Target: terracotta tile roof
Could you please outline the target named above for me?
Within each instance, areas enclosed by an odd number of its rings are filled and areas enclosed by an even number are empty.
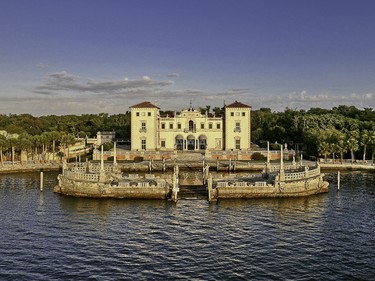
[[[229,105],[226,105],[226,108],[251,108],[251,106],[249,106],[240,102],[236,101],[235,102]]]
[[[129,108],[155,108],[160,109],[160,108],[148,101],[146,101],[132,106]]]

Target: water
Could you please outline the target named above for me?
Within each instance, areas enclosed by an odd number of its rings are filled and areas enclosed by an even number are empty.
[[[66,197],[53,193],[53,187],[56,183],[56,173],[45,173],[44,193],[39,191],[39,173],[0,175],[0,280],[227,280],[371,280],[375,279],[375,173],[352,173],[342,174],[340,192],[336,191],[336,174],[328,174],[327,179],[331,182],[330,193],[304,198],[281,199],[225,200],[210,205],[206,200],[182,200],[176,204],[166,201],[99,200]]]

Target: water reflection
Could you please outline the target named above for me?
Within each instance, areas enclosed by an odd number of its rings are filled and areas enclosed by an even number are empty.
[[[120,199],[104,198],[106,199],[86,198],[72,197],[61,195],[57,195],[61,198],[59,198],[60,207],[65,210],[69,213],[76,214],[76,213],[83,214],[103,214],[103,215],[111,213],[113,209],[117,209],[120,208],[125,210],[134,208],[135,206],[139,209],[149,210],[152,209],[165,209],[174,204],[166,200],[147,200],[141,199],[137,200],[131,199]]]

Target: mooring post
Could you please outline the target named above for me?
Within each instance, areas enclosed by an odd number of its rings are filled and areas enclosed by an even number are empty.
[[[202,154],[202,180],[204,185],[206,181],[205,176],[205,156],[206,155]]]
[[[338,171],[337,178],[337,189],[339,192],[340,188],[340,171]]]
[[[212,200],[212,175],[210,175],[207,182],[208,197],[208,201],[211,202]]]
[[[164,173],[166,171],[166,167],[165,158],[163,154],[162,159],[162,169]]]
[[[40,190],[42,193],[43,189],[43,171],[41,171],[40,174]]]

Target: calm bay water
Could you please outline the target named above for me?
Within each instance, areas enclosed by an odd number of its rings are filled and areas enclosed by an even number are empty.
[[[224,200],[211,204],[204,200],[181,200],[176,204],[166,201],[132,200],[99,200],[67,197],[52,193],[58,173],[45,173],[44,193],[39,191],[39,173],[0,175],[0,280],[222,280],[375,280],[375,173],[342,173],[340,191],[336,192],[336,175],[331,173],[326,176],[331,185],[329,193],[305,198],[280,199]]]

